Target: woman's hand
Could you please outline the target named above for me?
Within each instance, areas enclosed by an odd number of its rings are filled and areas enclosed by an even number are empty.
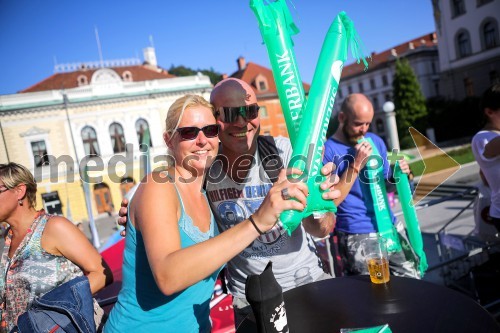
[[[127,218],[128,208],[129,202],[127,198],[124,198],[121,203],[121,205],[120,209],[118,213],[120,217],[118,218],[117,223],[121,226],[125,228],[125,229],[120,232],[121,237],[125,237],[126,233]]]
[[[293,168],[281,170],[278,179],[269,191],[258,210],[253,215],[254,220],[260,230],[263,232],[270,230],[276,223],[281,213],[286,210],[296,210],[300,211],[304,210],[307,204],[308,188],[304,182],[300,181],[295,178],[287,179],[287,175],[295,175],[299,176],[303,173],[299,169]]]

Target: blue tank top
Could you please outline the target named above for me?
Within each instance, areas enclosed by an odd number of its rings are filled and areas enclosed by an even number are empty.
[[[126,240],[122,270],[123,276],[123,284],[116,303],[111,312],[103,332],[210,332],[211,328],[209,304],[219,270],[195,284],[171,296],[166,296],[161,292],[156,283],[149,265],[141,232],[137,231],[128,218]],[[211,212],[210,228],[206,233],[202,233],[193,223],[192,219],[186,214],[182,200],[177,192],[181,206],[181,215],[178,223],[182,248],[188,247],[213,237],[218,234],[214,218]]]

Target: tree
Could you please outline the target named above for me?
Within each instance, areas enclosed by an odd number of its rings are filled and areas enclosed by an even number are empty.
[[[168,71],[170,74],[178,76],[188,76],[195,75],[199,72],[209,77],[212,84],[217,84],[222,78],[222,74],[219,73],[215,71],[211,67],[209,70],[205,69],[200,69],[194,70],[190,68],[183,66],[182,65],[178,66],[171,65],[171,66]]]
[[[426,102],[421,90],[421,88],[416,76],[407,59],[403,58],[396,61],[396,69],[393,84],[393,98],[395,106],[398,132],[402,148],[407,148],[412,145],[408,127],[414,127],[422,131],[426,128],[424,122],[426,120],[427,114]]]

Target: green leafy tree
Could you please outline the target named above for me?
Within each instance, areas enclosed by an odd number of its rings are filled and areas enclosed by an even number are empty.
[[[393,96],[395,107],[398,132],[402,148],[407,148],[413,145],[411,139],[408,129],[410,127],[414,127],[422,131],[426,128],[424,122],[426,120],[427,114],[426,102],[421,90],[421,88],[416,76],[407,59],[403,59],[396,60],[396,69],[393,84]]]
[[[190,76],[195,75],[199,72],[209,77],[212,84],[217,84],[222,78],[222,74],[218,72],[214,71],[214,69],[213,68],[207,69],[199,69],[195,70],[188,67],[182,66],[183,65],[177,66],[171,65],[170,69],[168,71],[170,74],[178,76]]]

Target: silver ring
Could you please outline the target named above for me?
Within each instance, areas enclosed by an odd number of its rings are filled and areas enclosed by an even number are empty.
[[[281,194],[283,199],[286,200],[288,200],[292,197],[289,195],[288,188],[285,188],[281,190]]]

